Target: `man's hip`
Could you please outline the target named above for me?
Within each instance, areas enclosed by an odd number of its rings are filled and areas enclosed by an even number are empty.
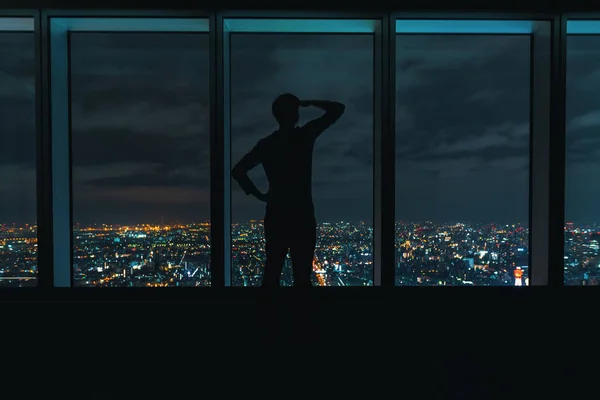
[[[266,238],[278,239],[276,238],[293,240],[302,239],[308,239],[312,240],[316,235],[316,220],[314,214],[302,215],[301,214],[295,215],[279,215],[267,212],[264,222],[264,229]]]

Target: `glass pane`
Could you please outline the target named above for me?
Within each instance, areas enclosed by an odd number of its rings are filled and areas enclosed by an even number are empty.
[[[76,286],[210,286],[209,89],[209,43],[207,34],[185,33],[82,33],[71,33],[70,51],[71,61],[73,196],[73,261]]]
[[[396,62],[397,97],[396,112],[396,285],[528,285],[528,245],[530,101],[530,35],[420,35],[397,35]]]
[[[596,201],[600,200],[600,190],[595,184],[600,173],[600,136],[596,136],[600,125],[600,112],[598,108],[597,95],[600,90],[600,35],[572,35],[567,38],[567,50],[566,155],[565,220],[567,221],[565,229],[565,263],[564,284],[569,285],[598,285],[600,277],[600,257],[599,253],[600,233],[600,215]]]
[[[0,287],[13,287],[36,286],[38,266],[37,251],[36,184],[36,143],[35,78],[35,43],[34,34],[30,32],[0,32],[0,218]]]
[[[231,33],[231,156],[233,167],[264,138],[254,160],[257,167],[250,170],[249,175],[261,192],[288,193],[270,200],[268,214],[265,204],[252,196],[247,196],[236,181],[232,179],[232,286],[261,286],[266,259],[263,220],[266,215],[273,222],[272,237],[274,270],[283,265],[280,285],[293,286],[293,254],[313,259],[311,284],[319,286],[361,286],[373,284],[373,200],[373,60],[374,42],[372,34],[257,34]],[[280,130],[272,109],[273,101],[283,93],[291,93],[303,100],[329,100],[344,103],[345,113],[320,135],[310,128]],[[298,217],[302,210],[312,215],[310,196],[310,157],[312,153],[312,190],[317,241],[314,254],[310,240],[313,231],[304,227],[312,224],[312,216]],[[306,123],[324,114],[317,106],[300,107],[298,126],[304,127]],[[270,186],[266,176],[265,164],[272,172]],[[276,217],[279,208],[286,217]],[[305,190],[297,189],[306,180]]]

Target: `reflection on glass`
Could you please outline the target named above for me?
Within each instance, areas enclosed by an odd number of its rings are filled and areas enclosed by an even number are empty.
[[[37,246],[35,125],[36,118],[35,103],[35,42],[33,33],[25,32],[0,32],[0,287],[15,287],[36,286],[38,269]]]
[[[208,35],[193,33],[82,33],[71,34],[71,87],[73,187],[73,259],[76,286],[128,287],[151,286],[210,286],[209,127],[208,69],[209,65]]]
[[[317,138],[313,155],[312,187],[317,225],[317,243],[313,263],[312,283],[316,286],[364,286],[373,284],[373,233],[372,228],[373,202],[373,36],[368,34],[251,34],[233,33],[230,40],[231,74],[231,150],[232,166],[260,140],[274,132],[278,126],[271,109],[273,101],[282,93],[292,93],[300,98],[338,101],[346,105],[345,113],[337,122]],[[263,220],[265,214],[265,204],[242,192],[236,181],[232,181],[232,286],[261,286],[265,260]],[[264,171],[260,167],[252,169],[249,175],[263,193],[267,191],[268,185]],[[323,112],[313,107],[301,108],[299,126],[319,116]],[[280,283],[285,286],[293,285],[291,258],[287,255]]]
[[[530,61],[530,35],[433,35],[397,35],[396,62],[396,285],[528,285],[528,256]]]

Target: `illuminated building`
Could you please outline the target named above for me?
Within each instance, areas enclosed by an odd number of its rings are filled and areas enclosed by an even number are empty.
[[[514,271],[515,282],[515,286],[522,286],[522,282],[523,270],[519,267],[517,267]]]

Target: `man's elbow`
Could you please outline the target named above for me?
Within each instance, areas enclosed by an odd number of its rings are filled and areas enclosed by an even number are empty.
[[[341,103],[337,102],[336,103],[334,111],[336,118],[337,119],[341,117],[344,114],[345,110],[345,105]]]
[[[244,171],[240,166],[237,165],[232,169],[231,174],[232,178],[237,181],[239,181],[243,176],[245,172]]]

